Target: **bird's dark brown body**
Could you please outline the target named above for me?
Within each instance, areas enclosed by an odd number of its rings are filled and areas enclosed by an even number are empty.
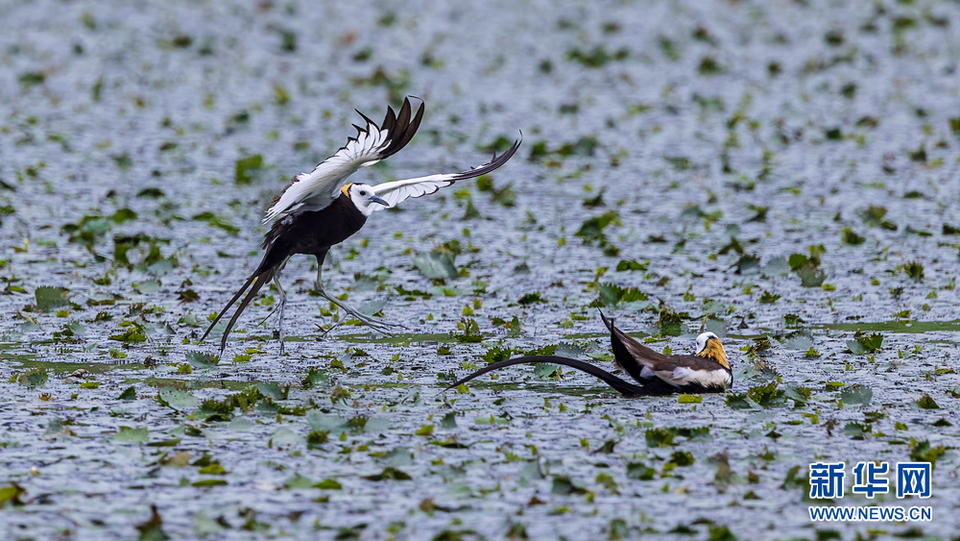
[[[239,298],[249,286],[250,290],[226,326],[221,343],[221,351],[225,346],[227,337],[240,315],[262,287],[270,281],[289,257],[298,254],[316,255],[318,267],[322,268],[325,257],[330,248],[350,237],[362,228],[367,218],[349,198],[347,185],[331,205],[317,211],[307,211],[294,215],[287,215],[274,223],[264,239],[262,246],[266,251],[258,267],[242,287],[217,316],[201,339],[206,337],[226,312]]]
[[[360,230],[368,219],[350,200],[344,191],[330,206],[318,211],[307,211],[295,216],[288,215],[275,222],[269,231],[265,236],[262,247],[267,250],[254,276],[261,274],[283,262],[287,257],[298,254],[316,255],[318,264],[322,264],[326,254],[331,247],[342,242]]]

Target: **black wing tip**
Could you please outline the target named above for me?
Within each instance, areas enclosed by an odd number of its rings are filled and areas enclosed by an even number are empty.
[[[367,127],[371,125],[375,126],[375,127],[379,128],[379,126],[373,120],[368,117],[363,113],[357,109],[355,109],[355,112],[361,116],[367,124]],[[363,128],[365,130],[368,128]]]
[[[399,114],[388,127],[386,121],[383,129],[388,129],[388,143],[378,155],[381,160],[391,156],[402,149],[411,141],[421,124],[425,109],[425,101],[415,96],[407,96],[404,100]],[[412,115],[412,106],[410,102],[410,97],[414,98],[420,102],[416,113]],[[393,112],[392,108],[388,107],[388,118]]]
[[[519,148],[522,141],[522,134],[520,139],[516,140],[511,147],[498,156],[494,150],[493,156],[489,162],[459,173],[454,177],[454,181],[464,180],[481,176],[489,173],[499,168],[512,158]]]
[[[522,135],[522,131],[520,131],[520,135],[519,137],[508,150],[503,153],[500,158],[503,159],[503,163],[510,159],[517,151],[521,145],[523,137]],[[495,151],[494,154],[493,161],[497,161],[497,157]]]

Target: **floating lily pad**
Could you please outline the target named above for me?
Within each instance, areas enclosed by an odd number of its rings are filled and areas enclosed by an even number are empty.
[[[449,253],[443,252],[432,251],[430,252],[418,252],[414,255],[413,260],[415,267],[426,277],[432,279],[450,279],[455,278],[459,275],[454,262],[455,256]]]
[[[173,387],[159,387],[159,398],[161,403],[174,409],[181,411],[193,409],[199,405],[199,400],[188,391],[179,390]]]
[[[121,426],[118,432],[114,436],[114,441],[118,442],[145,443],[149,436],[148,429],[144,427],[142,428],[137,428],[123,427]]]
[[[17,378],[17,382],[21,385],[31,389],[33,389],[44,386],[48,379],[48,374],[46,368],[33,368],[25,372],[18,377]]]
[[[844,387],[840,392],[840,398],[843,402],[845,406],[851,405],[866,406],[870,404],[873,394],[871,387],[857,384]]]
[[[211,354],[199,351],[188,351],[185,355],[186,359],[190,364],[192,366],[199,369],[213,368],[217,366],[219,362],[219,357],[211,355]]]
[[[61,307],[70,305],[69,294],[69,289],[61,287],[40,286],[35,289],[35,296],[38,309],[44,312],[48,312]]]

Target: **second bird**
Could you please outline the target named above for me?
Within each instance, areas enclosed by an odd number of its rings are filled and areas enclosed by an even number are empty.
[[[348,314],[377,331],[387,332],[392,326],[361,313],[326,293],[321,282],[322,265],[329,249],[359,231],[374,211],[392,207],[408,198],[430,194],[457,181],[477,177],[495,170],[511,158],[519,147],[519,139],[501,156],[494,155],[490,162],[459,173],[433,175],[384,183],[376,185],[346,183],[347,178],[362,167],[372,165],[402,149],[413,137],[422,120],[424,109],[423,101],[414,115],[409,98],[404,100],[398,116],[390,106],[382,123],[378,125],[358,111],[365,122],[365,127],[355,126],[358,133],[333,155],[317,165],[313,172],[297,175],[266,212],[264,223],[273,222],[262,243],[265,253],[256,269],[220,312],[200,339],[205,339],[224,315],[245,291],[249,291],[224,329],[220,350],[222,355],[229,334],[240,315],[266,283],[273,280],[280,296],[278,308],[280,349],[282,355],[284,338],[282,326],[286,295],[279,281],[280,270],[289,257],[296,254],[315,255],[317,263],[316,289],[322,297],[338,306]]]

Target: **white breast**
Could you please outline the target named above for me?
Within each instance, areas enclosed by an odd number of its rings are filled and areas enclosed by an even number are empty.
[[[678,367],[671,371],[662,371],[658,372],[658,376],[662,379],[675,386],[694,385],[699,385],[705,387],[720,387],[728,385],[732,379],[730,375],[725,369],[705,370],[696,370],[685,367]]]

